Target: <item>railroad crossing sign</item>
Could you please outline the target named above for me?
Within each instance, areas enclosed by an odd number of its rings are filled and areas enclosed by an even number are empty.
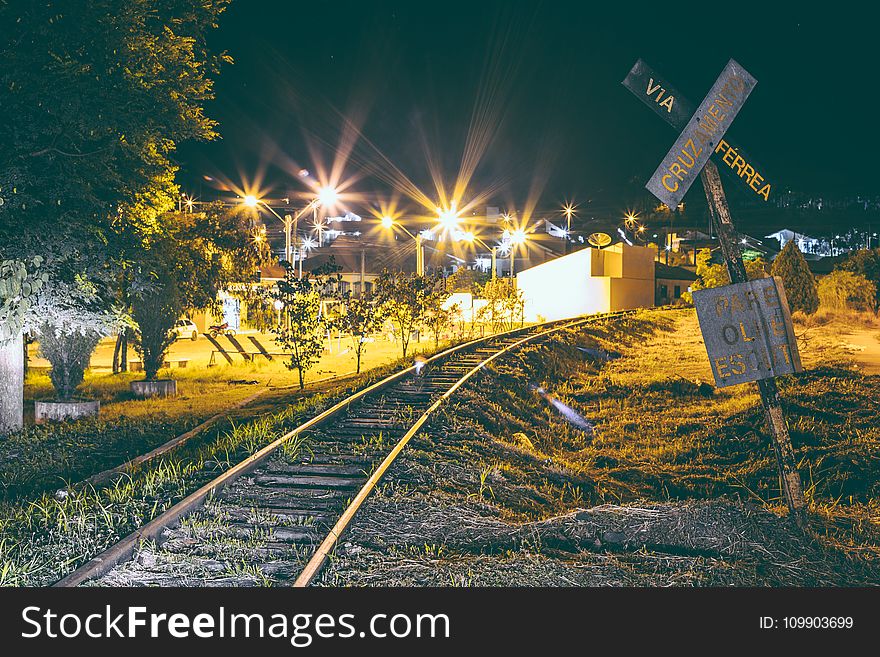
[[[707,352],[711,358],[714,350],[717,357],[712,369],[718,382],[720,371],[723,385],[756,379],[766,415],[777,460],[782,491],[790,511],[800,527],[806,524],[805,504],[800,477],[796,467],[791,441],[774,376],[787,370],[799,371],[800,364],[788,314],[782,308],[786,296],[777,282],[749,282],[717,167],[710,158],[757,81],[734,60],[730,60],[706,97],[688,121],[672,148],[646,186],[658,198],[674,211],[697,175],[701,177],[710,213],[715,224],[732,285],[706,291],[715,294],[715,312],[724,314],[724,299],[727,299],[729,319],[742,320],[739,334],[730,332],[737,327],[732,321],[721,325],[721,342],[727,342],[727,347],[735,346],[739,337],[757,342],[758,334],[771,359],[776,349],[783,358],[783,362],[761,363],[763,349],[757,349],[755,369],[751,371],[743,351],[726,351],[717,340],[717,331],[707,330],[714,322],[703,321],[713,313],[711,307],[698,314]],[[764,293],[764,313],[772,301],[778,301],[780,308],[775,324],[761,317],[761,297]],[[770,330],[785,331],[784,351],[778,348],[782,337],[763,334],[769,325]],[[741,300],[736,307],[737,317],[733,315],[734,298]],[[695,294],[695,298],[708,299],[710,305],[712,297]],[[728,377],[740,377],[740,381],[725,382]],[[667,103],[670,113],[675,100]],[[766,293],[770,285],[775,292]],[[785,354],[790,362],[784,363]]]
[[[639,59],[624,80],[623,85],[664,120],[679,131],[683,130],[697,109],[694,105],[658,73],[646,64],[643,60]],[[716,163],[725,165],[720,168],[733,179],[744,183],[747,193],[756,195],[764,201],[768,201],[772,193],[772,185],[766,173],[766,169],[742,147],[725,134],[713,149]]]
[[[790,313],[781,280],[775,277],[755,280],[722,287],[693,291],[693,299],[717,387],[723,387],[803,371],[792,326]]]
[[[708,94],[681,133],[645,187],[670,208],[676,208],[704,166],[756,84],[756,80],[734,61],[730,60]]]

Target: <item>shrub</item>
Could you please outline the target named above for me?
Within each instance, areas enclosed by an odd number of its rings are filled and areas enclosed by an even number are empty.
[[[135,334],[134,346],[142,360],[147,380],[155,380],[159,370],[162,366],[168,349],[173,342],[175,337],[171,330],[183,309],[175,288],[170,285],[158,291],[143,296],[134,300],[132,304],[132,315],[140,330]]]
[[[49,376],[59,400],[70,400],[83,380],[85,371],[89,365],[91,355],[101,339],[101,334],[96,331],[86,331],[82,333],[62,334],[57,334],[47,326],[40,334],[40,354],[52,364]]]
[[[877,290],[876,284],[862,275],[842,270],[836,270],[821,279],[818,284],[818,292],[821,309],[837,310],[873,311],[875,307]]]
[[[781,252],[774,260],[771,269],[771,274],[781,278],[788,303],[792,312],[800,310],[807,314],[813,314],[818,309],[819,301],[816,282],[794,240],[790,240],[785,246]]]
[[[880,273],[880,249],[867,250],[863,249],[851,254],[835,268],[838,269],[861,275],[875,286],[875,305],[880,303]]]

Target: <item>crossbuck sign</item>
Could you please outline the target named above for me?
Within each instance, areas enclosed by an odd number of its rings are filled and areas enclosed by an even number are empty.
[[[756,80],[735,61],[730,60],[705,98],[690,118],[645,187],[674,212],[699,174],[726,263],[732,285],[695,292],[694,298],[701,330],[717,386],[756,381],[765,411],[778,464],[781,488],[792,515],[801,527],[806,524],[805,503],[788,428],[774,376],[800,371],[801,366],[784,291],[777,278],[749,282],[717,167],[709,158],[724,142],[723,137],[756,84]],[[623,84],[645,102],[634,82],[644,67],[640,59]],[[654,81],[650,78],[644,94],[652,97]],[[666,108],[671,115],[675,100],[667,99]],[[748,177],[750,187],[756,179],[754,168]]]

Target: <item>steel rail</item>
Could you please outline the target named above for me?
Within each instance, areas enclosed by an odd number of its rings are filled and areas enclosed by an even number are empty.
[[[510,345],[504,347],[482,361],[467,372],[430,406],[411,427],[374,471],[314,553],[312,557],[294,583],[294,587],[307,587],[315,580],[341,537],[369,495],[410,440],[421,428],[432,414],[472,377],[494,360],[528,342],[543,338],[555,332],[575,327],[601,319],[623,315],[632,311],[624,311],[579,320],[525,337]]]
[[[303,432],[323,424],[366,396],[381,390],[399,381],[416,370],[414,365],[390,375],[349,396],[270,443],[175,504],[155,518],[80,566],[55,583],[53,587],[72,587],[102,576],[118,564],[131,558],[141,542],[147,540],[157,540],[164,529],[174,526],[184,516],[200,508],[210,497],[238,479],[254,470],[285,443]],[[425,360],[425,364],[437,363],[453,355],[467,351],[488,342],[508,338],[516,334],[560,325],[557,330],[570,325],[615,316],[611,313],[592,317],[587,320],[557,320],[515,329],[479,338],[454,346]],[[550,331],[541,331],[533,337],[546,334]]]

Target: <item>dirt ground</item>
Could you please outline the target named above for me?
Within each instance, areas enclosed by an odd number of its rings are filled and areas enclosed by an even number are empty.
[[[797,326],[805,373],[779,379],[810,510],[810,527],[803,533],[786,516],[778,488],[778,478],[754,383],[715,390],[693,310],[669,313],[645,312],[638,317],[566,334],[549,345],[527,349],[492,369],[453,400],[405,450],[377,493],[366,504],[322,575],[322,585],[461,586],[860,586],[880,583],[880,379],[869,375],[874,352],[847,347],[873,330],[835,321],[817,326]]]

